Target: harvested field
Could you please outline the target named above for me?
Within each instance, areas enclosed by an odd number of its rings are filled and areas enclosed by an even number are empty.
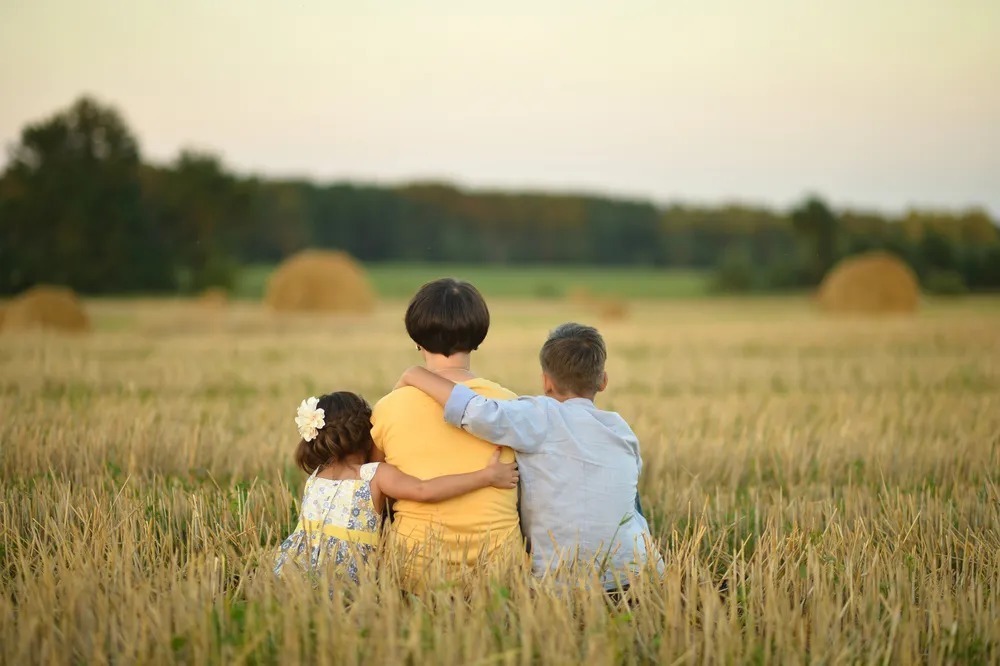
[[[641,580],[631,591],[633,606],[609,606],[601,594],[532,589],[527,578],[483,579],[461,591],[443,583],[423,598],[404,598],[396,591],[392,566],[354,592],[339,589],[331,601],[323,591],[276,584],[269,574],[270,554],[296,520],[296,501],[304,479],[290,459],[297,440],[293,418],[302,397],[344,388],[377,400],[418,357],[402,326],[403,301],[383,303],[367,318],[343,315],[280,316],[259,305],[236,301],[207,324],[183,301],[87,301],[94,332],[89,337],[14,331],[0,339],[0,663],[413,663],[417,664],[997,662],[1000,654],[1000,300],[970,298],[957,303],[925,302],[917,315],[868,319],[826,319],[803,298],[629,303],[629,319],[597,324],[608,338],[610,387],[599,404],[619,411],[638,433],[643,449],[642,500],[668,565],[663,581]],[[537,351],[549,328],[580,315],[572,302],[491,300],[494,328],[473,361],[478,372],[522,393],[538,391]]]

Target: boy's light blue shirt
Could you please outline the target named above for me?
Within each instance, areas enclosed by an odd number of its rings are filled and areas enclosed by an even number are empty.
[[[515,449],[521,478],[521,528],[529,539],[534,575],[543,576],[575,561],[603,565],[602,577],[605,587],[612,588],[627,581],[629,573],[637,573],[648,557],[655,558],[659,571],[663,565],[659,552],[647,552],[649,537],[647,521],[636,510],[637,484],[642,465],[638,439],[618,413],[599,410],[590,399],[576,398],[561,402],[545,396],[523,397],[508,402],[482,397],[464,385],[457,384],[444,408],[445,421],[485,440]]]

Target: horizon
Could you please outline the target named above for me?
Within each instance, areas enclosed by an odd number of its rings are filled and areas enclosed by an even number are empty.
[[[785,211],[810,194],[820,196],[835,209],[900,215],[911,209],[957,212],[980,207],[995,220],[1000,216],[1000,123],[1000,2],[965,0],[944,6],[895,0],[874,6],[855,0],[832,7],[801,7],[773,0],[748,8],[731,0],[663,7],[650,0],[630,0],[611,7],[595,2],[574,3],[572,15],[557,0],[517,1],[495,10],[438,0],[388,11],[308,0],[291,7],[265,0],[248,8],[233,0],[128,6],[105,0],[80,5],[65,0],[45,0],[0,8],[1,86],[19,92],[0,107],[0,142],[9,147],[26,124],[45,119],[86,93],[119,110],[138,139],[147,164],[168,164],[186,147],[217,155],[231,172],[268,178],[394,187],[416,182],[435,182],[473,191],[580,194],[651,202],[658,207],[739,205]]]

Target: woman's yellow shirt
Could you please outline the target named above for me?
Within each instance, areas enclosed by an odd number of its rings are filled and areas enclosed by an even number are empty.
[[[392,536],[403,539],[418,569],[430,557],[447,565],[472,565],[485,556],[487,560],[497,551],[520,537],[516,491],[488,487],[442,502],[432,504],[399,499],[393,506]],[[486,466],[496,447],[444,422],[442,407],[417,388],[405,387],[386,395],[375,405],[372,417],[374,443],[384,452],[385,461],[422,480],[444,475],[476,471]],[[515,399],[515,394],[493,382],[477,378],[463,383],[482,395],[498,399]],[[504,446],[501,458],[506,463],[514,460],[514,453]]]

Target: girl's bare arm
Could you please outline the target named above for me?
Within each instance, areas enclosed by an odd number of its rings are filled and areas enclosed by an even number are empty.
[[[397,468],[386,463],[380,464],[373,479],[381,494],[397,499],[403,499],[429,503],[438,502],[456,497],[478,489],[490,486],[503,489],[512,489],[516,487],[519,479],[516,463],[500,463],[500,450],[498,446],[487,466],[475,472],[448,475],[422,480],[404,473]]]

